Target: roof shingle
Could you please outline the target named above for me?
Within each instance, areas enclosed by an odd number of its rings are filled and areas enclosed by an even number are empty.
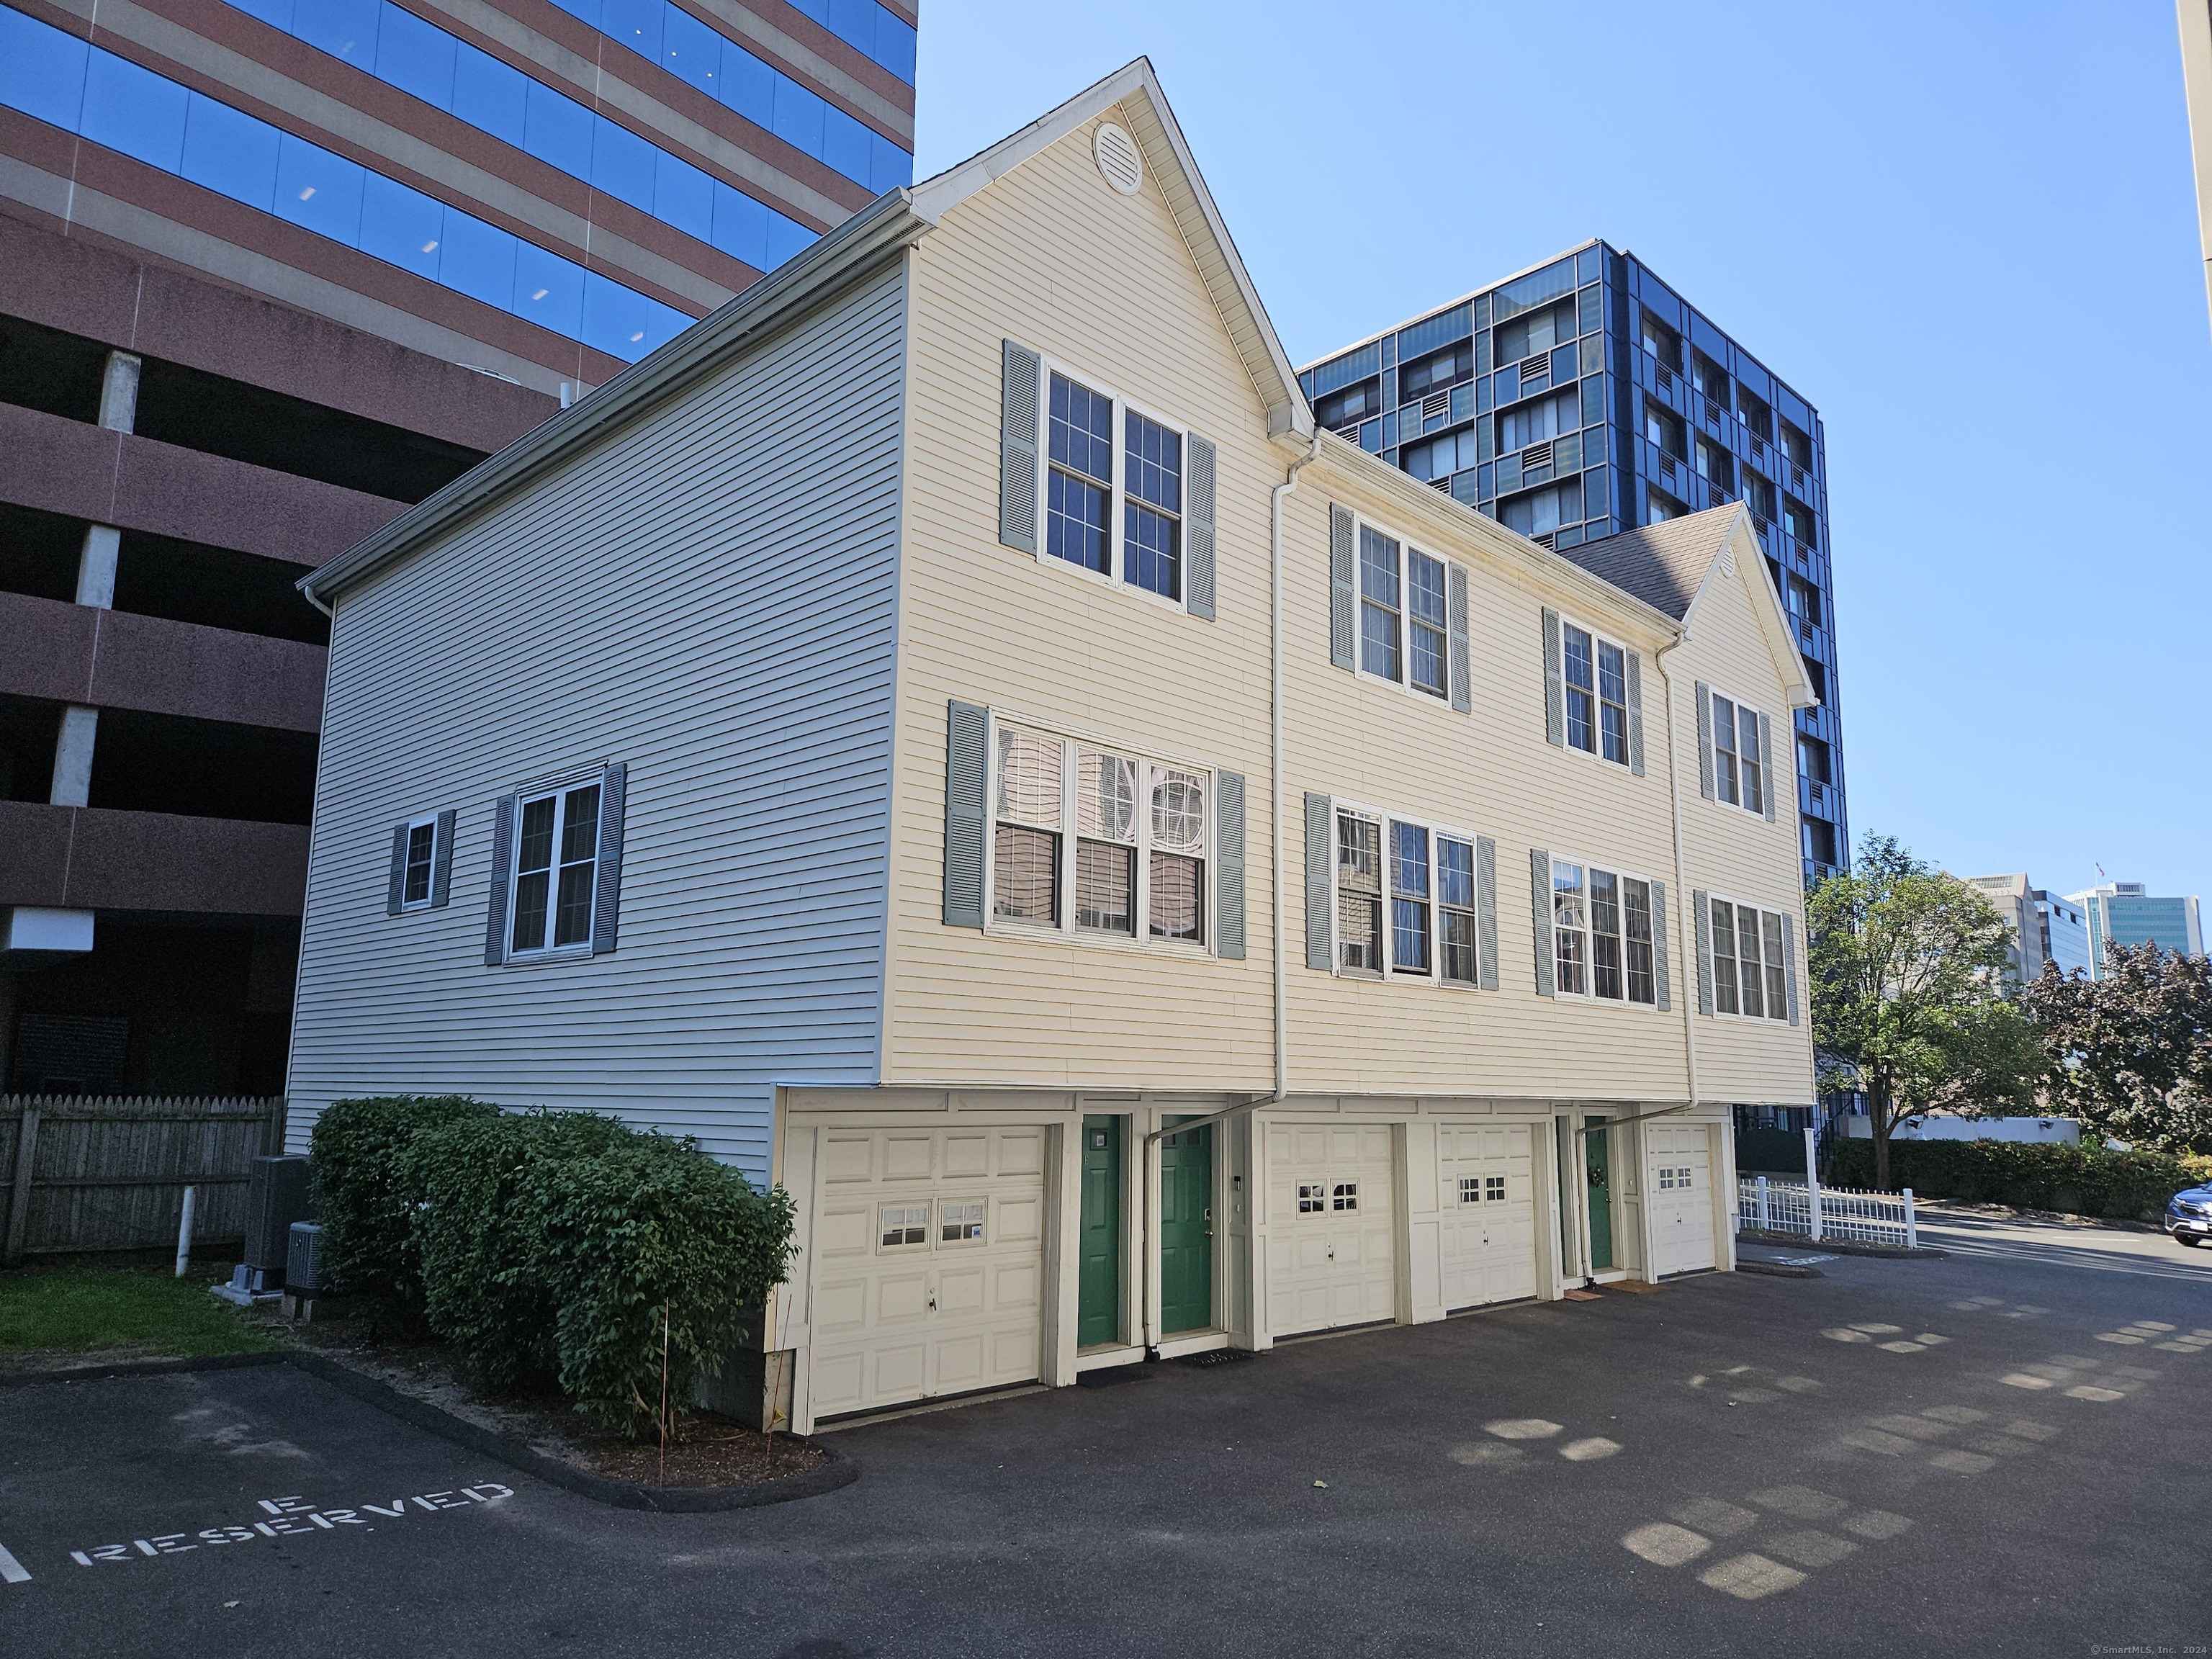
[[[1559,550],[1560,556],[1679,622],[1682,620],[1742,509],[1741,504],[1729,504]]]

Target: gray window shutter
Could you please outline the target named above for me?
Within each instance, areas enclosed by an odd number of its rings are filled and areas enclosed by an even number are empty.
[[[1698,682],[1693,685],[1699,746],[1699,774],[1701,795],[1706,799],[1717,799],[1717,792],[1711,690],[1704,682]]]
[[[1216,447],[1211,441],[1193,434],[1186,439],[1185,586],[1187,609],[1191,615],[1210,621],[1216,618],[1215,568]]]
[[[1764,798],[1764,816],[1769,823],[1776,819],[1776,798],[1779,786],[1779,775],[1771,736],[1771,724],[1768,717],[1761,712],[1757,717]]]
[[[386,912],[388,916],[399,915],[402,906],[409,832],[408,825],[403,823],[393,828],[390,858]]]
[[[1541,611],[1545,674],[1546,740],[1553,746],[1565,747],[1564,683],[1560,617],[1557,611],[1547,607]]]
[[[1796,955],[1794,917],[1785,914],[1783,917],[1786,991],[1788,998],[1788,1024],[1794,1027],[1800,1024]]]
[[[430,908],[444,908],[449,902],[452,856],[457,816],[453,810],[447,809],[437,815],[430,899]]]
[[[1699,1013],[1710,1016],[1715,1012],[1711,920],[1708,896],[1704,890],[1693,890],[1692,896],[1698,964],[1698,1000]]]
[[[518,797],[510,794],[495,801],[484,957],[485,966],[499,965],[505,961],[515,822],[518,811]]]
[[[1471,712],[1471,666],[1469,641],[1468,574],[1463,567],[1455,564],[1449,568],[1449,621],[1450,639],[1449,681],[1451,707],[1462,714]]]
[[[1477,838],[1476,850],[1479,942],[1479,985],[1483,990],[1498,989],[1496,850],[1494,840],[1486,836]]]
[[[945,926],[982,928],[988,760],[986,708],[954,700],[950,705],[947,769],[945,849],[943,921]]]
[[[1042,366],[1039,354],[1007,339],[1002,343],[1002,444],[999,539],[1004,544],[1034,555],[1038,550],[1038,465],[1042,405],[1040,380]]]
[[[1330,508],[1330,647],[1332,665],[1348,670],[1356,668],[1354,520],[1351,510],[1333,503]]]
[[[1658,1011],[1671,1011],[1671,979],[1668,937],[1667,892],[1664,884],[1655,880],[1651,884],[1651,903],[1656,1006]]]
[[[1554,961],[1554,939],[1552,860],[1547,849],[1532,849],[1530,856],[1536,993],[1548,998],[1555,994]]]
[[[1305,794],[1306,959],[1309,969],[1332,972],[1334,966],[1333,929],[1333,883],[1334,811],[1332,797],[1310,792]]]
[[[1719,790],[1714,790],[1712,781],[1712,688],[1702,679],[1697,682],[1697,792],[1710,801],[1720,801]]]
[[[595,955],[612,953],[617,947],[619,890],[623,849],[626,793],[626,763],[617,763],[609,766],[602,775],[599,811],[592,952]]]
[[[1216,880],[1218,955],[1224,959],[1243,960],[1247,954],[1245,900],[1246,803],[1245,781],[1242,775],[1224,771],[1218,774],[1216,820],[1218,843]]]
[[[1644,773],[1644,718],[1641,700],[1641,678],[1640,653],[1631,651],[1626,653],[1626,708],[1628,727],[1629,765],[1632,775],[1642,776]]]

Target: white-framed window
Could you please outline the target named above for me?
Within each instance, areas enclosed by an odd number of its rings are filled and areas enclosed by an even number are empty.
[[[403,911],[430,908],[432,898],[439,828],[439,815],[434,814],[411,819],[405,824],[399,907]]]
[[[1475,836],[1411,817],[1339,802],[1335,806],[1334,911],[1337,939],[1336,969],[1340,975],[1474,987],[1479,975]]]
[[[1297,1212],[1300,1216],[1319,1216],[1355,1213],[1359,1211],[1359,1184],[1357,1180],[1325,1179],[1299,1182],[1296,1184]]]
[[[1579,860],[1554,856],[1552,861],[1553,896],[1554,994],[1650,1008],[1656,1008],[1653,887],[1650,879]]]
[[[1459,1201],[1463,1205],[1504,1201],[1507,1197],[1507,1177],[1501,1174],[1462,1176],[1459,1180]]]
[[[1714,1012],[1717,1016],[1787,1022],[1790,1016],[1784,921],[1781,913],[1759,906],[1709,896],[1707,900]]]
[[[1208,769],[994,719],[991,726],[991,845],[987,866],[988,926],[992,930],[1126,940],[1168,948],[1212,949],[1212,825],[1217,774]]]
[[[878,1205],[878,1252],[927,1251],[929,1248],[928,1227],[930,1207],[927,1202],[895,1202]]]
[[[1560,620],[1561,667],[1565,696],[1565,745],[1625,768],[1631,764],[1627,667],[1628,648],[1564,616]]]
[[[942,1246],[979,1246],[986,1243],[985,1201],[979,1199],[939,1199],[938,1243]]]
[[[1186,603],[1185,531],[1188,431],[1098,386],[1091,377],[1048,360],[1042,366],[1046,388],[1045,441],[1039,460],[1044,473],[1044,554],[1048,559],[1181,606]]]
[[[1717,798],[1724,804],[1739,805],[1755,815],[1765,816],[1769,770],[1761,740],[1761,720],[1757,711],[1717,691],[1709,694]]]
[[[1451,699],[1450,567],[1443,560],[1355,514],[1357,665],[1358,673],[1449,704]]]
[[[588,952],[592,946],[600,837],[601,781],[596,773],[589,781],[520,793],[517,800],[508,955],[521,957],[571,951]]]

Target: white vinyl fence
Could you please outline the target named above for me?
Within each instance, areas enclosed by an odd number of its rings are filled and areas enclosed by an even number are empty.
[[[1808,1178],[1802,1182],[1758,1176],[1738,1176],[1736,1228],[1798,1235],[1814,1242],[1830,1238],[1917,1248],[1917,1226],[1911,1188],[1893,1194],[1824,1186],[1818,1182],[1812,1131],[1808,1129]]]

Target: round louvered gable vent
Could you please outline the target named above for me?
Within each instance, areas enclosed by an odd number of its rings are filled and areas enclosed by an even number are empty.
[[[1143,179],[1142,155],[1133,137],[1120,125],[1109,122],[1099,125],[1094,135],[1094,155],[1099,172],[1119,192],[1132,196],[1140,189]]]

